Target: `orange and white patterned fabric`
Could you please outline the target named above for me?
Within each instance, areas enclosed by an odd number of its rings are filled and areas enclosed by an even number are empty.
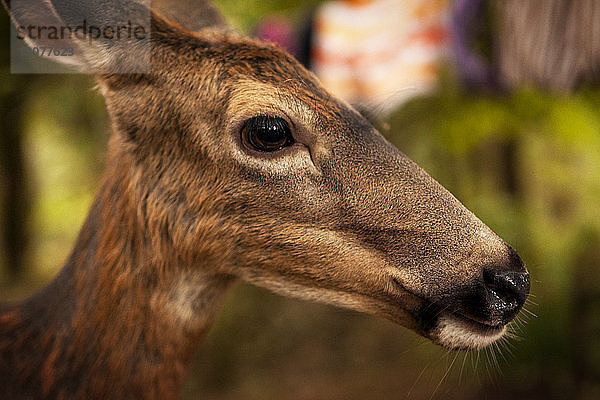
[[[315,14],[312,56],[312,68],[324,85],[334,93],[354,105],[367,108],[384,115],[391,111],[408,98],[430,91],[436,86],[440,62],[447,50],[449,42],[449,24],[450,16],[448,0],[345,0],[326,3]]]

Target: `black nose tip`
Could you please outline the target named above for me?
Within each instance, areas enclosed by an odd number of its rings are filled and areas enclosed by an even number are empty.
[[[505,324],[511,321],[517,315],[524,303],[529,293],[530,287],[530,280],[529,275],[526,271],[524,272],[509,271],[495,268],[487,268],[483,270],[483,279],[488,299],[488,306],[498,319],[499,323]]]

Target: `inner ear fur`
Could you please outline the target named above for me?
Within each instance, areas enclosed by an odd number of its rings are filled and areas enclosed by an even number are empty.
[[[155,46],[160,43],[152,42],[152,30],[159,30],[165,27],[176,35],[178,30],[182,34],[181,39],[185,40],[185,31],[199,32],[207,29],[232,33],[225,20],[216,8],[206,0],[157,0],[151,1],[116,0],[1,0],[9,12],[14,25],[19,29],[30,26],[38,27],[73,28],[76,32],[65,37],[49,34],[49,30],[44,30],[45,35],[22,35],[30,47],[73,48],[73,55],[68,57],[51,57],[52,61],[57,61],[84,73],[105,74],[149,73],[152,67],[152,53],[158,50]],[[102,33],[111,32],[113,38],[106,38],[104,34],[96,38],[92,34],[82,35],[76,29],[83,25],[84,20],[88,29],[95,28],[119,27],[134,24],[133,29],[140,29],[144,35],[141,39],[136,36],[134,41],[129,35],[121,40],[114,39],[114,33],[109,28]]]
[[[104,0],[2,0],[19,34],[19,39],[23,39],[32,48],[70,49],[69,54],[58,56],[52,52],[41,52],[37,53],[55,61],[71,66],[83,73],[138,73],[149,72],[151,65],[150,49],[151,37],[151,10],[139,1]]]

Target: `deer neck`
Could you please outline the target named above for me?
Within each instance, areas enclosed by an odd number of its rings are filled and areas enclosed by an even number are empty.
[[[233,278],[204,272],[202,266],[188,265],[175,255],[153,248],[139,216],[136,205],[129,194],[125,170],[121,165],[109,172],[84,225],[72,254],[58,277],[40,293],[20,304],[0,309],[0,387],[9,388],[6,398],[17,398],[25,392],[35,398],[175,398],[189,365]]]

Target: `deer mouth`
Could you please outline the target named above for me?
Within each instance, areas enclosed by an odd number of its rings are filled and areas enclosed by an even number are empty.
[[[450,317],[455,318],[471,325],[476,329],[480,330],[484,333],[494,333],[503,329],[507,325],[501,324],[491,324],[479,321],[457,312],[448,312]]]
[[[507,323],[492,323],[466,315],[448,304],[442,305],[422,297],[409,291],[397,280],[393,279],[394,283],[404,291],[409,293],[420,301],[421,305],[411,314],[416,322],[418,332],[438,344],[452,350],[478,350],[490,345],[505,334]]]
[[[477,350],[489,346],[504,335],[506,331],[506,325],[502,324],[496,325],[489,325],[472,319],[460,314],[446,311],[441,313],[438,317],[437,325],[431,334],[433,340],[447,348],[457,350]]]
[[[452,311],[449,307],[443,307],[427,300],[423,300],[423,306],[416,312],[416,319],[421,328],[424,335],[436,343],[452,350],[477,350],[488,346],[503,336],[506,331],[506,324],[492,324],[477,320],[456,311]]]
[[[489,345],[504,335],[506,328],[506,324],[490,324],[467,316],[457,311],[453,311],[449,306],[441,306],[433,302],[421,298],[422,302],[421,306],[414,315],[423,335],[429,338],[435,342],[449,349],[459,350],[465,350],[480,349]]]

